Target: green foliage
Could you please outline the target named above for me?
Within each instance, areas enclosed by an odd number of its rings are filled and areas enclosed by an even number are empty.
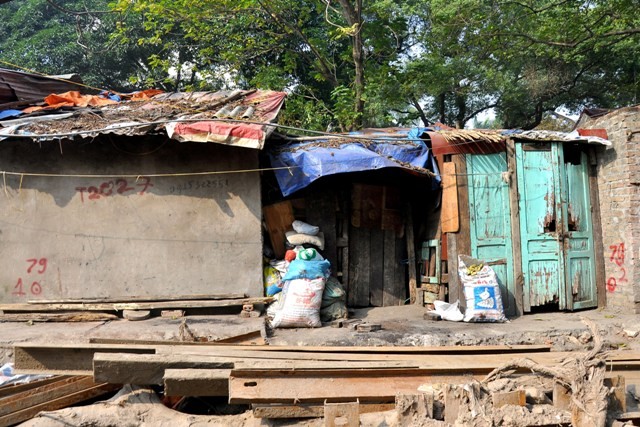
[[[151,86],[172,90],[208,90],[251,87],[287,91],[290,95],[281,117],[284,123],[306,128],[347,130],[360,126],[389,126],[424,124],[439,121],[460,128],[488,109],[496,112],[494,121],[476,125],[533,128],[559,106],[572,113],[586,106],[616,107],[636,103],[640,85],[640,19],[638,0],[368,0],[359,14],[355,13],[359,0],[112,0],[14,0],[0,6],[0,59],[48,73],[78,72],[92,85],[120,90]],[[362,71],[364,85],[358,84],[357,71]]]

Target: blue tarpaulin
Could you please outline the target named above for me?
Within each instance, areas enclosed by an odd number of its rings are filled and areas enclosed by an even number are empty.
[[[434,173],[436,182],[439,182],[439,172],[435,160],[425,142],[418,138],[425,132],[424,127],[404,131],[407,139],[383,137],[370,141],[368,136],[362,134],[354,133],[345,137],[362,135],[366,137],[367,141],[344,142],[331,145],[329,140],[318,140],[311,142],[292,144],[279,151],[272,151],[270,155],[272,168],[291,168],[274,171],[283,196],[287,196],[306,187],[319,178],[325,176],[342,173],[376,170],[389,167],[397,167],[404,168],[408,166],[426,169]]]

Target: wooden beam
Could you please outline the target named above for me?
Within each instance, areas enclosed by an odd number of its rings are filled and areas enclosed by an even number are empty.
[[[407,249],[408,263],[409,293],[409,303],[414,304],[418,302],[422,306],[422,301],[417,301],[417,277],[416,256],[414,236],[412,204],[407,203],[405,209],[405,225],[406,233],[405,231]]]
[[[95,380],[115,384],[162,385],[165,369],[230,369],[234,367],[234,359],[226,358],[199,355],[190,357],[183,354],[165,354],[161,355],[147,354],[105,353],[95,353],[93,361],[93,373]]]
[[[96,385],[91,376],[76,376],[67,378],[38,387],[34,389],[25,391],[0,399],[0,417],[4,416],[11,413],[20,411],[39,404],[47,402],[56,398],[64,396]]]
[[[113,320],[117,320],[118,316],[114,314],[98,312],[81,312],[51,313],[20,313],[0,314],[0,322],[101,322]]]
[[[51,411],[67,407],[105,394],[115,390],[119,387],[109,384],[99,384],[71,394],[64,396],[15,412],[0,417],[0,425],[7,426],[16,424],[32,418],[42,411]]]
[[[70,376],[56,376],[49,378],[45,378],[31,382],[27,383],[19,384],[7,384],[0,387],[0,398],[2,398],[36,388],[38,387],[65,379],[70,378]]]
[[[412,372],[384,372],[380,373],[368,371],[363,373],[350,371],[340,372],[289,372],[279,375],[273,372],[265,373],[264,375],[232,371],[229,381],[229,403],[288,403],[297,402],[306,403],[330,401],[335,402],[346,402],[358,400],[364,402],[393,403],[397,393],[413,393],[421,385],[429,383],[453,383],[464,384],[475,378],[470,375],[428,375]],[[476,376],[476,380],[482,377]]]
[[[121,303],[142,302],[175,301],[207,300],[243,299],[249,297],[245,294],[231,293],[227,294],[200,294],[188,295],[166,296],[159,298],[151,296],[131,296],[115,297],[93,298],[58,299],[40,300],[29,300],[28,304],[66,304],[101,303]]]
[[[164,389],[165,395],[172,396],[228,396],[228,384],[230,369],[166,369],[164,373]]]
[[[252,404],[253,416],[257,418],[320,418],[324,416],[324,405],[318,404],[296,404],[292,405],[280,404]],[[394,409],[395,404],[391,403],[361,403],[359,406],[359,414],[388,411]]]
[[[290,201],[285,201],[263,207],[263,217],[271,243],[276,258],[280,259],[284,258],[285,250],[285,232],[292,229],[292,222],[294,221],[293,208]]]
[[[460,220],[459,216],[458,195],[456,165],[454,162],[446,162],[442,164],[442,197],[441,220],[441,229],[443,233],[458,233]]]
[[[508,185],[509,191],[510,218],[513,261],[513,275],[515,282],[515,293],[513,297],[515,304],[514,310],[507,315],[519,316],[523,315],[525,311],[530,311],[530,304],[528,298],[524,298],[524,279],[522,267],[522,253],[520,229],[520,216],[517,179],[517,170],[516,163],[515,144],[512,139],[508,139],[506,146],[507,168],[509,179]]]
[[[131,303],[77,303],[65,304],[61,303],[37,304],[0,304],[0,308],[4,313],[27,312],[72,311],[103,311],[107,312],[127,310],[150,310],[173,309],[204,308],[211,308],[241,306],[247,304],[266,304],[274,301],[273,297],[258,297],[253,298],[226,300],[201,300],[179,301],[162,301]]]
[[[50,374],[73,375],[93,375],[93,357],[96,352],[109,352],[116,353],[121,352],[141,354],[155,354],[155,349],[150,347],[130,345],[126,346],[115,346],[93,344],[89,345],[81,345],[45,346],[24,344],[14,347],[14,367],[17,373],[26,374]]]

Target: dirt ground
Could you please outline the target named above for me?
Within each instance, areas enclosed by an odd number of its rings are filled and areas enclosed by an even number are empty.
[[[633,337],[640,329],[640,316],[608,310],[591,310],[572,313],[547,313],[526,315],[501,324],[481,323],[474,324],[427,320],[423,318],[426,309],[416,306],[357,309],[353,316],[370,323],[381,323],[382,331],[359,333],[349,328],[335,328],[328,325],[318,329],[267,329],[267,343],[271,345],[326,346],[356,346],[406,345],[417,346],[503,344],[550,344],[555,351],[583,351],[592,344],[591,335],[580,319],[584,316],[597,324],[608,348],[640,350],[640,335]],[[110,401],[41,414],[22,425],[30,426],[93,425],[98,426],[117,425],[182,426],[210,425],[231,426],[324,426],[323,419],[270,421],[253,418],[251,410],[238,415],[216,416],[187,415],[164,407],[151,391],[126,388]],[[180,341],[180,319],[153,318],[136,322],[124,320],[104,322],[70,323],[0,323],[0,362],[11,361],[13,344],[20,343],[64,344],[88,342],[90,338],[107,338]],[[187,324],[194,335],[212,340],[225,338],[264,328],[265,318],[243,318],[233,315],[220,316],[187,316]],[[361,426],[396,426],[395,410],[390,412],[361,415]],[[446,425],[439,421],[422,419],[419,425],[426,426]],[[519,415],[513,414],[503,419],[513,419],[514,423],[501,424],[518,426]]]
[[[601,330],[610,348],[625,348],[640,349],[640,336],[630,338],[629,333],[640,331],[640,316],[607,310],[530,314],[514,319],[507,323],[470,323],[424,320],[425,309],[416,305],[360,309],[355,311],[355,317],[370,323],[381,323],[382,331],[357,333],[349,328],[334,328],[329,325],[314,329],[284,329],[268,330],[267,342],[271,345],[328,346],[365,346],[400,345],[418,346],[516,344],[551,344],[555,351],[581,350],[588,341],[589,335],[585,326],[579,319],[583,316],[594,320]],[[152,318],[141,321],[122,320],[103,322],[63,323],[22,323],[10,322],[0,323],[0,364],[11,361],[13,345],[19,343],[59,344],[86,343],[92,338],[107,338],[180,341],[180,319]],[[190,330],[198,337],[205,337],[209,340],[221,339],[257,330],[264,326],[264,318],[243,318],[233,315],[191,316],[186,318]]]

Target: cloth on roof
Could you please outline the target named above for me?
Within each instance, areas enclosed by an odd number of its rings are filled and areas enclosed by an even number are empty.
[[[84,95],[77,91],[71,91],[59,94],[51,94],[43,99],[47,105],[30,107],[23,110],[24,114],[42,110],[53,110],[65,107],[84,107],[91,106],[95,107],[116,104],[122,99],[137,101],[148,100],[155,95],[163,93],[163,91],[155,89],[147,89],[149,90],[140,91],[120,96],[114,97],[112,93],[104,91],[99,95]]]
[[[275,170],[276,178],[283,195],[287,196],[306,187],[320,177],[342,173],[366,171],[391,167],[427,169],[435,174],[435,185],[440,182],[438,167],[431,151],[419,137],[424,133],[424,129],[411,129],[406,134],[407,140],[395,138],[382,138],[371,142],[354,140],[336,145],[329,140],[321,140],[290,145],[284,150],[270,152],[271,167],[278,168],[291,168]],[[357,137],[358,133],[353,133],[352,136]]]

